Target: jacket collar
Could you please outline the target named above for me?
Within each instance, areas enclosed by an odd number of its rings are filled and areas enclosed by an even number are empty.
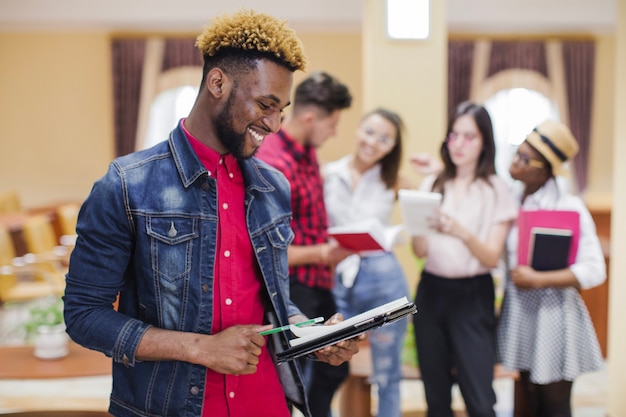
[[[168,140],[173,159],[175,163],[179,176],[184,187],[188,188],[197,180],[207,174],[207,170],[197,156],[179,123],[175,129],[171,132]],[[274,191],[274,187],[261,170],[262,163],[255,158],[251,158],[238,161],[243,175],[246,186],[251,189],[255,189],[264,192]]]

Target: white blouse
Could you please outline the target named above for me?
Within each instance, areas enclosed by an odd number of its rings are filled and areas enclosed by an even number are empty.
[[[569,267],[583,289],[588,289],[602,284],[606,278],[606,266],[601,246],[597,236],[595,224],[585,204],[579,197],[560,190],[555,180],[551,179],[540,189],[526,198],[521,209],[526,210],[548,209],[553,210],[574,210],[580,214],[580,234],[578,250],[575,262]],[[517,266],[517,253],[518,231],[515,225],[509,234],[507,242],[509,269]],[[517,184],[514,193],[520,202],[523,192],[522,184]]]
[[[356,186],[353,187],[349,166],[353,156],[349,155],[325,165],[323,172],[324,180],[324,197],[330,226],[336,226],[354,223],[373,218],[378,219],[383,226],[389,226],[391,222],[392,212],[395,199],[395,190],[387,188],[381,177],[381,168],[379,164],[364,172]]]
[[[518,206],[507,184],[495,175],[489,176],[489,182],[479,179],[472,182],[463,201],[456,201],[451,181],[444,183],[444,195],[441,210],[450,216],[482,242],[487,242],[492,227],[498,223],[511,221],[517,218]],[[425,267],[426,271],[439,276],[449,278],[462,278],[474,276],[490,272],[491,268],[481,264],[479,260],[472,254],[463,241],[454,236],[438,233],[434,233],[426,237],[428,246]],[[436,176],[429,176],[423,180],[419,190],[430,191]]]

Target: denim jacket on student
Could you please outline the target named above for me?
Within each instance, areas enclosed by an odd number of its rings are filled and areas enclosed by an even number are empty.
[[[212,324],[215,245],[218,219],[216,180],[209,175],[191,147],[179,125],[167,140],[150,149],[118,158],[112,162],[106,175],[97,181],[81,209],[77,225],[78,239],[71,257],[64,300],[67,330],[72,339],[84,346],[104,353],[113,358],[113,387],[109,411],[118,416],[200,416],[204,393],[205,367],[177,361],[137,361],[135,355],[139,341],[150,326],[180,331],[210,334]],[[253,157],[240,163],[245,183],[245,212],[249,233],[269,298],[268,310],[276,316],[280,325],[288,324],[288,317],[299,312],[289,299],[287,248],[292,239],[289,185],[281,173]],[[299,366],[293,361],[277,367],[288,398],[305,404]],[[119,314],[111,306],[119,291]],[[286,344],[285,335],[274,339],[274,343]]]

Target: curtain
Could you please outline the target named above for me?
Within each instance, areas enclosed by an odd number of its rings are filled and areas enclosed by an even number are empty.
[[[493,41],[491,44],[491,51],[489,59],[489,68],[487,76],[491,76],[500,71],[513,68],[518,69],[526,69],[535,71],[546,77],[548,76],[545,47],[543,42],[535,41]]]
[[[179,39],[165,39],[165,52],[163,61],[162,72],[178,67],[185,66],[202,66],[203,62],[201,54],[195,46],[195,39],[185,38],[181,38]],[[201,83],[199,79],[197,83]]]
[[[115,145],[116,157],[135,151],[143,70],[146,57],[146,49],[147,39],[143,38],[136,39],[115,39],[112,43],[112,60],[114,107]],[[160,66],[162,73],[177,67],[188,66],[202,66],[202,58],[200,53],[194,46],[195,38],[164,38],[165,48],[162,62]]]
[[[470,93],[471,76],[473,63],[474,45],[474,41],[450,41],[448,45],[448,103],[447,107],[449,116],[453,115],[456,107],[460,103],[469,99]]]
[[[134,151],[139,107],[141,79],[146,43],[145,39],[121,39],[112,41],[112,58],[114,110],[115,153],[117,157]]]
[[[580,149],[579,153],[574,160],[574,170],[578,186],[581,191],[585,190],[587,183],[588,165],[590,142],[592,100],[594,91],[594,72],[595,44],[591,41],[567,41],[562,44],[565,70],[565,79],[567,90],[567,102],[569,110],[569,126],[573,134],[577,138]]]

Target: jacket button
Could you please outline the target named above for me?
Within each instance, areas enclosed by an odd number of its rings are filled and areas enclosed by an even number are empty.
[[[210,189],[210,185],[207,183],[203,183],[201,186],[202,190],[207,191]]]
[[[203,284],[202,287],[202,291],[206,293],[209,289],[209,288],[208,284]]]
[[[192,388],[191,386],[190,392],[192,395],[196,395],[198,394],[200,390],[197,386],[193,386]]]

